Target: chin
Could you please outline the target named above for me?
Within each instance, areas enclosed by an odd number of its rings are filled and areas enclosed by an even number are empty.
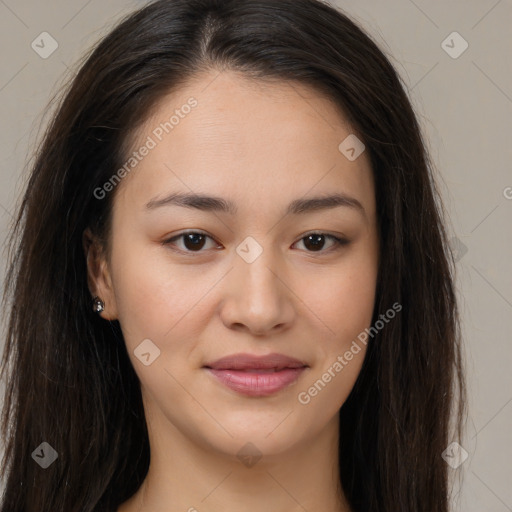
[[[311,433],[304,430],[304,422],[298,416],[292,417],[298,413],[282,409],[277,414],[262,410],[258,413],[253,412],[245,414],[238,412],[230,417],[225,417],[222,424],[229,434],[220,428],[216,431],[214,438],[211,430],[203,433],[208,437],[207,442],[216,450],[231,456],[242,450],[242,454],[247,450],[250,455],[252,451],[267,456],[283,454],[298,444],[307,440]]]

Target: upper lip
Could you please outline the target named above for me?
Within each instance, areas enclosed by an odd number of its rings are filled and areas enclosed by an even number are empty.
[[[276,369],[278,370],[286,368],[299,368],[309,366],[297,359],[282,354],[274,353],[262,356],[258,356],[250,354],[240,353],[224,357],[214,362],[205,365],[206,368],[218,370],[236,370],[259,369]]]

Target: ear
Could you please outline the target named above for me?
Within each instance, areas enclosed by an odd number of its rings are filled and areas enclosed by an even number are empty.
[[[117,320],[117,308],[111,276],[103,245],[99,239],[91,232],[90,227],[83,231],[82,241],[87,265],[87,278],[89,290],[92,297],[98,296],[105,304],[104,312],[98,313],[106,320]],[[92,308],[92,299],[91,300],[91,310]]]

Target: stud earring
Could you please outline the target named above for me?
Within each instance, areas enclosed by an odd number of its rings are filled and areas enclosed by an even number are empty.
[[[95,296],[93,299],[93,311],[97,313],[102,313],[100,312],[104,311],[105,306],[104,301],[102,301],[99,297]]]

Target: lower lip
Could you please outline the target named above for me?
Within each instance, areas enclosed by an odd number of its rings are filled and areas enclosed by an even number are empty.
[[[285,388],[295,382],[306,368],[306,367],[299,368],[288,368],[275,372],[262,372],[258,373],[257,371],[217,370],[208,368],[208,371],[218,379],[222,383],[231,389],[239,393],[249,396],[269,396]]]

